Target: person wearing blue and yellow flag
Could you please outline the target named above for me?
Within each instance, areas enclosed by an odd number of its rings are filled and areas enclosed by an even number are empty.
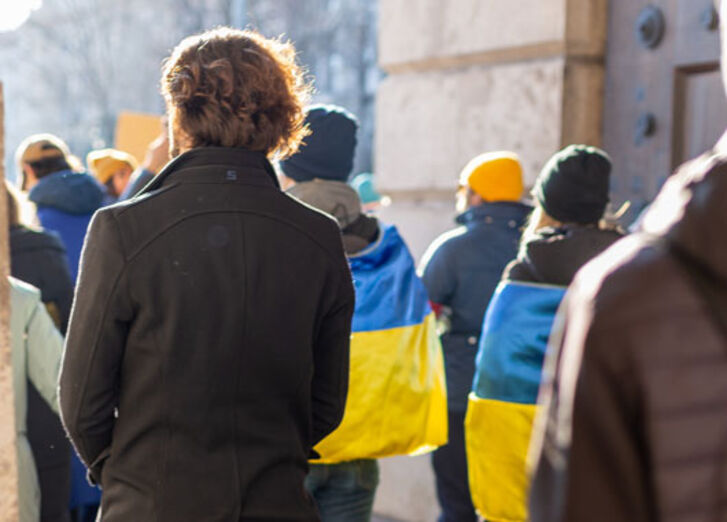
[[[461,172],[457,194],[458,227],[442,235],[431,244],[422,261],[421,273],[431,301],[438,313],[447,380],[449,443],[432,453],[432,467],[435,473],[437,495],[441,511],[439,522],[476,522],[477,518],[472,501],[468,482],[464,432],[465,414],[475,368],[475,359],[484,313],[505,267],[516,255],[522,229],[531,208],[519,202],[523,194],[522,166],[517,156],[510,152],[492,152],[479,155],[470,161]]]
[[[395,227],[382,224],[362,211],[361,201],[355,190],[346,183],[352,169],[357,125],[353,116],[341,108],[333,106],[314,106],[308,110],[306,122],[311,132],[300,152],[280,164],[284,178],[280,184],[289,187],[288,194],[334,217],[341,228],[344,246],[353,275],[356,297],[352,328],[348,398],[342,424],[314,448],[319,457],[312,461],[306,485],[316,503],[323,522],[367,522],[371,519],[374,499],[379,477],[377,458],[429,452],[447,441],[446,389],[441,348],[426,290],[417,275],[412,257]]]
[[[476,371],[466,417],[466,442],[471,492],[477,512],[488,521],[527,521],[527,488],[526,460],[546,347],[557,309],[569,284],[582,266],[622,237],[620,230],[605,225],[602,220],[608,204],[611,161],[604,151],[591,147],[574,144],[557,153],[546,165],[538,177],[533,192],[537,204],[523,237],[517,259],[508,265],[487,310],[476,361]]]

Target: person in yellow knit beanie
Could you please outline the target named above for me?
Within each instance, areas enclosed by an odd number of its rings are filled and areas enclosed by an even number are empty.
[[[106,187],[109,197],[114,200],[118,199],[130,181],[132,173],[138,168],[138,162],[134,157],[126,152],[114,149],[104,149],[92,151],[88,154],[87,159],[88,168],[100,183]]]
[[[458,211],[463,212],[469,207],[482,203],[507,202],[518,202],[522,197],[524,188],[522,167],[518,156],[511,152],[491,152],[482,154],[472,159],[461,172],[460,179],[460,190],[458,194]]]
[[[495,152],[480,155],[470,161],[461,172],[457,194],[458,227],[444,234],[432,243],[424,257],[420,269],[429,297],[438,316],[445,362],[448,402],[449,443],[433,452],[432,465],[435,473],[437,494],[441,509],[440,522],[476,522],[477,518],[470,495],[464,437],[464,419],[475,369],[475,360],[484,313],[505,267],[516,255],[521,232],[531,208],[520,202],[523,192],[522,169],[517,156],[509,152]]]

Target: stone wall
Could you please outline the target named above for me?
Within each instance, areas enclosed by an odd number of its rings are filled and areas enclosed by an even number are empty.
[[[9,340],[9,289],[7,279],[9,272],[9,248],[6,193],[3,187],[0,191],[0,522],[18,522],[17,489],[17,472],[14,413],[11,359],[11,352]],[[4,158],[4,129],[2,85],[0,83],[0,183],[3,183],[4,173],[2,158]]]
[[[392,198],[393,204],[380,212],[383,220],[397,224],[417,260],[435,237],[453,226],[455,191],[460,170],[473,156],[487,151],[505,149],[517,152],[522,157],[527,185],[531,185],[544,162],[563,145],[574,142],[600,145],[603,96],[603,61],[606,34],[607,0],[380,0],[379,63],[387,75],[378,92],[375,171],[378,187]],[[427,521],[436,519],[437,509],[427,457],[382,460],[382,481],[375,508],[378,514],[402,520]]]

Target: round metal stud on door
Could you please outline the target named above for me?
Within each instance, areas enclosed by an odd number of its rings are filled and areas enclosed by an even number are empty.
[[[706,30],[711,31],[716,31],[719,27],[719,15],[716,8],[714,6],[710,6],[701,13],[700,20],[702,25]]]
[[[649,49],[654,49],[659,45],[664,35],[666,27],[665,19],[661,9],[653,5],[649,5],[643,9],[637,18],[635,26],[635,31],[637,39],[642,47]]]
[[[647,139],[655,134],[657,129],[657,121],[655,115],[652,113],[642,113],[637,121],[634,138],[634,144],[638,146],[642,145]]]

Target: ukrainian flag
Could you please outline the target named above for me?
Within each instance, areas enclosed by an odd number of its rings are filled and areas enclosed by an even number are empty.
[[[476,364],[476,372],[468,407],[465,428],[470,489],[477,512],[488,521],[524,521],[528,519],[527,506],[528,481],[526,471],[526,462],[545,353],[556,312],[566,288],[507,281],[498,286],[486,313]]]
[[[435,330],[435,318],[428,301],[426,290],[416,273],[413,259],[394,226],[382,227],[379,239],[367,249],[349,258],[357,294],[351,341],[349,391],[343,421],[338,428],[315,447],[321,458],[315,463],[334,463],[366,458],[375,458],[406,454],[412,455],[428,452],[447,442],[447,408],[443,358],[439,338]]]

